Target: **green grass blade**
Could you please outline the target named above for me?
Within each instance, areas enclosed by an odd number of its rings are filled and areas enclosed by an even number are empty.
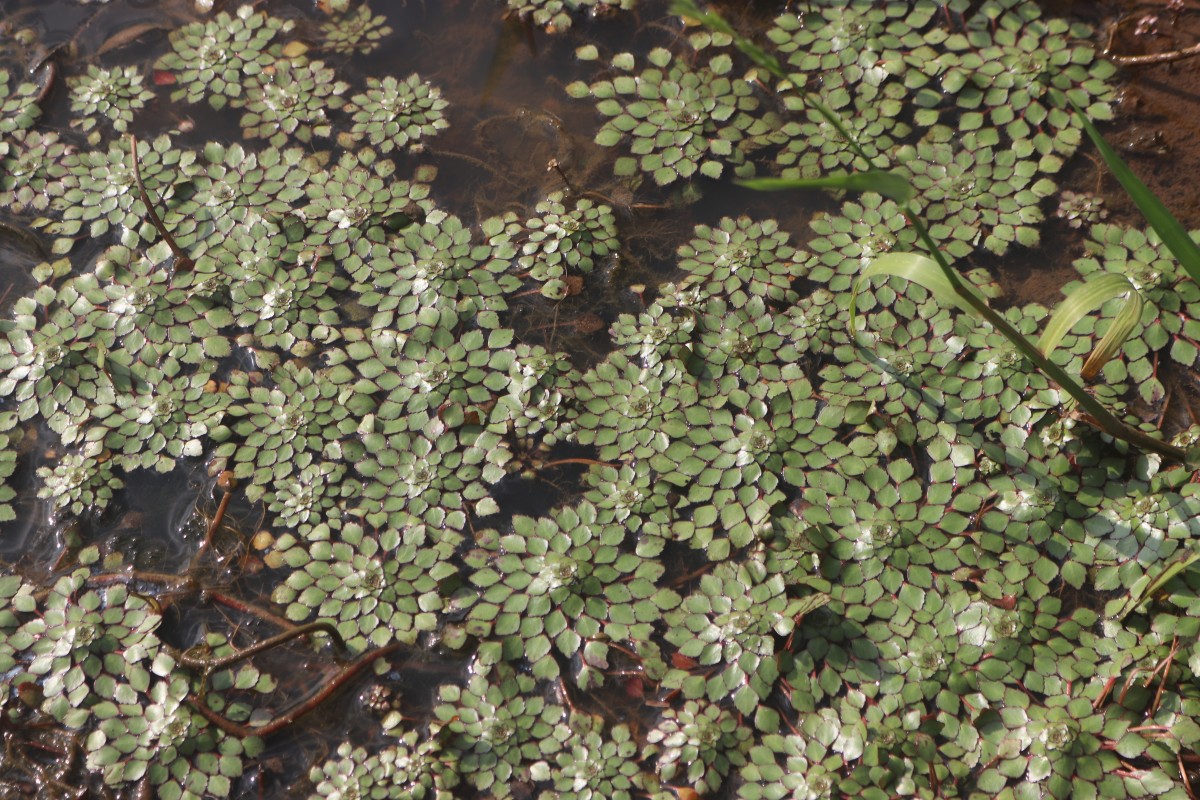
[[[900,173],[880,170],[872,170],[863,172],[833,175],[809,179],[761,178],[738,180],[738,184],[752,189],[764,191],[777,191],[801,189],[843,189],[857,192],[872,191],[902,204],[910,202],[915,196],[915,191],[908,179]]]
[[[952,304],[977,318],[982,319],[978,311],[953,285],[947,278],[942,269],[932,258],[916,253],[887,253],[873,260],[863,271],[852,287],[849,311],[852,331],[855,325],[857,296],[870,278],[880,275],[901,277],[916,283],[928,290],[943,304]],[[982,295],[963,281],[964,287],[982,301]]]
[[[1128,296],[1110,328],[1094,349],[1084,366],[1082,374],[1085,379],[1092,377],[1117,353],[1140,320],[1143,306],[1142,297],[1133,284],[1123,275],[1106,274],[1093,277],[1077,288],[1056,307],[1038,342],[1038,349],[1048,358],[1078,321],[1099,308],[1111,299]]]
[[[1123,159],[1114,151],[1080,108],[1072,100],[1072,105],[1080,118],[1085,131],[1092,140],[1109,169],[1121,184],[1163,242],[1193,280],[1200,284],[1200,249],[1181,224],[1154,193],[1136,176]]]

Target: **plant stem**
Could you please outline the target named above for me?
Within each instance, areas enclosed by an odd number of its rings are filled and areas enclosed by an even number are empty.
[[[281,645],[293,639],[316,632],[326,632],[343,653],[346,649],[346,644],[334,625],[326,620],[319,620],[307,624],[295,627],[224,656],[212,658],[190,655],[186,652],[172,653],[174,658],[186,667],[203,670],[207,673],[213,671],[226,668],[257,654]]]
[[[202,700],[193,694],[189,694],[189,699],[194,708],[212,724],[226,733],[241,738],[254,736],[265,737],[281,731],[314,710],[377,659],[395,652],[406,645],[399,642],[394,643],[364,654],[327,681],[324,686],[308,699],[299,703],[262,726],[249,727],[232,721],[208,707]]]

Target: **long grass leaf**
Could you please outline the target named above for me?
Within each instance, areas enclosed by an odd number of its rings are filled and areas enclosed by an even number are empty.
[[[932,258],[916,253],[887,253],[873,260],[863,271],[852,287],[849,311],[853,330],[855,322],[857,296],[870,278],[880,275],[901,277],[916,283],[928,290],[943,304],[953,304],[973,316],[982,319],[977,310],[949,281],[941,268]],[[967,291],[973,291],[978,298],[983,298],[974,288],[960,281]]]
[[[1154,193],[1140,180],[1106,141],[1079,106],[1071,102],[1081,121],[1085,131],[1092,140],[1109,169],[1121,184],[1163,242],[1193,280],[1200,284],[1200,249],[1181,224]]]
[[[1038,342],[1038,349],[1049,359],[1065,335],[1080,321],[1112,299],[1126,295],[1126,299],[1109,329],[1090,355],[1083,368],[1082,377],[1089,379],[1097,374],[1104,364],[1113,358],[1131,334],[1141,317],[1143,301],[1135,286],[1124,275],[1105,274],[1093,277],[1078,287],[1056,307]]]
[[[747,179],[736,181],[740,186],[763,191],[776,191],[802,189],[841,189],[859,192],[872,191],[902,204],[910,202],[915,196],[915,190],[906,177],[898,172],[871,170],[863,172],[833,175],[809,179],[765,178]]]

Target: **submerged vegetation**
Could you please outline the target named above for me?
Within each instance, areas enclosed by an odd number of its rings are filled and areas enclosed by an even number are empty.
[[[1074,268],[1095,303],[1055,330],[1046,357],[1066,376],[1095,372],[1088,394],[1149,441],[1195,447],[1198,429],[1164,426],[1172,379],[1193,372],[1200,350],[1197,284],[1156,234],[1105,221],[1098,198],[1057,187],[1084,133],[1072,102],[1098,121],[1111,117],[1114,68],[1098,56],[1086,26],[1046,17],[1032,0],[798,3],[756,37],[778,57],[783,78],[740,52],[729,32],[705,30],[649,1],[652,46],[611,52],[588,32],[633,2],[508,2],[514,21],[569,36],[575,58],[554,100],[591,125],[579,143],[550,111],[479,120],[473,133],[555,144],[533,193],[487,161],[441,147],[471,122],[445,77],[358,75],[348,56],[384,52],[400,24],[366,3],[326,2],[312,25],[271,6],[239,5],[172,28],[143,65],[71,65],[69,125],[41,118],[45,92],[17,77],[34,29],[0,46],[0,198],[4,232],[43,251],[0,324],[0,509],[7,562],[0,578],[0,788],[16,797],[40,791],[137,797],[494,798],[1182,797],[1200,777],[1199,497],[1191,468],[1107,435],[1006,333],[879,263],[891,254],[952,255],[1007,325],[1028,339],[1060,317],[1038,303],[1008,303],[981,265],[1034,250],[1048,224],[1080,233]],[[836,198],[801,227],[794,212],[726,211],[659,230],[647,220],[726,190],[729,177],[825,178],[843,170],[874,180],[885,169],[911,183],[928,239],[898,199],[870,191]],[[138,541],[138,492],[199,482],[166,544]],[[468,163],[507,192],[500,211],[469,218],[442,174]],[[187,114],[220,113],[236,143],[176,124]],[[1127,321],[1123,347],[1092,370],[1088,354]],[[1110,273],[1128,282],[1142,302],[1128,322],[1129,293],[1095,288]],[[305,718],[318,708],[343,728],[323,731]],[[668,265],[641,253],[653,234]],[[479,3],[499,26],[504,4]]]

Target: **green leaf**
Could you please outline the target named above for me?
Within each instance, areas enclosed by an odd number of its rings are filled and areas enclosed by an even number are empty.
[[[856,300],[864,285],[871,277],[883,275],[900,277],[914,282],[929,290],[943,304],[950,303],[975,316],[982,319],[975,307],[952,285],[938,264],[929,257],[915,253],[887,253],[875,259],[863,271],[852,290],[850,305],[851,326],[856,316]],[[962,286],[974,294],[980,303],[984,302],[983,297],[974,287],[964,281]]]
[[[1069,101],[1076,112],[1084,129],[1095,145],[1106,164],[1170,251],[1179,261],[1192,280],[1200,283],[1200,248],[1191,238],[1184,227],[1155,194],[1143,183],[1106,141],[1080,107],[1068,97]]]
[[[1127,295],[1126,299],[1108,331],[1094,350],[1084,366],[1082,374],[1086,378],[1093,376],[1112,358],[1128,338],[1141,317],[1143,304],[1141,295],[1133,284],[1123,275],[1108,273],[1089,278],[1057,306],[1038,341],[1038,349],[1049,358],[1065,334],[1082,318],[1112,299]]]
[[[762,191],[777,191],[801,189],[840,189],[860,192],[873,191],[900,204],[909,203],[916,195],[916,191],[909,181],[902,173],[882,170],[873,170],[865,172],[842,174],[810,179],[768,178],[745,179],[737,181],[741,186]]]

